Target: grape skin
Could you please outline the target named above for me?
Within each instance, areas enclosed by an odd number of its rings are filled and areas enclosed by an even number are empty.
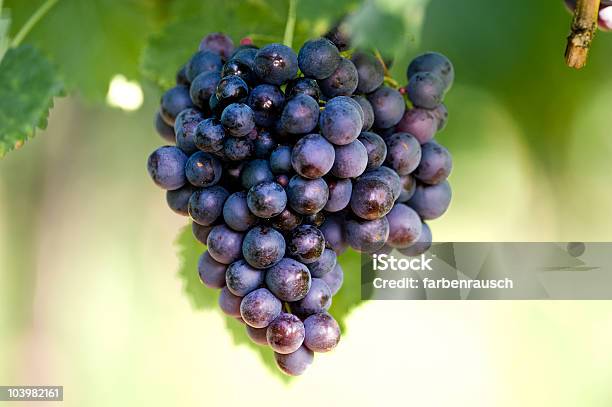
[[[255,127],[254,114],[252,109],[247,105],[243,103],[232,103],[225,108],[221,116],[221,122],[229,134],[235,137],[243,137],[249,134]]]
[[[196,76],[192,82],[191,82],[189,91],[192,102],[201,110],[207,110],[209,106],[210,97],[215,93],[217,84],[221,78],[220,72],[214,71],[212,72],[205,72]]]
[[[225,131],[220,122],[213,118],[209,118],[200,122],[196,128],[194,135],[194,143],[198,149],[205,152],[214,153],[221,151],[224,146],[224,141],[226,136]]]
[[[309,96],[316,100],[319,100],[321,95],[321,91],[318,84],[316,80],[309,78],[302,78],[292,79],[287,85],[285,90],[287,98],[291,98],[300,94],[304,94]]]
[[[266,219],[271,218],[279,214],[285,209],[287,202],[287,196],[284,188],[275,182],[267,181],[254,186],[248,191],[247,201],[250,211],[258,217]]]
[[[332,296],[336,295],[338,291],[339,291],[343,284],[344,276],[343,270],[340,264],[338,262],[335,267],[329,272],[323,275],[321,278],[328,286],[330,289]]]
[[[318,260],[322,254],[325,247],[325,238],[321,231],[317,228],[311,225],[300,225],[292,231],[287,242],[287,248],[288,254],[303,263],[306,264],[312,263]]]
[[[452,170],[452,160],[448,150],[434,141],[432,141],[422,145],[422,157],[419,165],[413,175],[421,182],[432,185],[438,184],[447,179]]]
[[[291,303],[290,306],[292,312],[301,318],[305,318],[311,315],[328,310],[330,308],[332,301],[332,296],[330,288],[325,281],[319,278],[312,278],[311,287],[306,296],[301,300]]]
[[[351,59],[357,69],[358,75],[358,82],[357,91],[365,94],[373,92],[383,84],[384,78],[384,68],[382,64],[373,54],[364,52],[355,52]]]
[[[272,126],[282,112],[285,104],[285,96],[278,86],[267,84],[261,84],[252,89],[247,100],[247,104],[250,106],[254,113],[254,120],[257,125],[267,127]]]
[[[381,218],[373,220],[351,219],[347,220],[346,225],[346,234],[349,245],[356,251],[364,253],[372,253],[382,248],[387,240],[389,235],[389,224],[385,216]]]
[[[346,208],[349,204],[351,198],[353,186],[350,179],[341,179],[331,177],[325,178],[328,186],[329,194],[328,200],[323,209],[328,212],[337,212]]]
[[[188,203],[191,196],[195,190],[194,186],[189,185],[185,185],[181,189],[166,192],[166,200],[169,208],[179,215],[185,216],[189,216],[188,209]]]
[[[298,53],[298,62],[300,70],[307,76],[316,79],[323,79],[328,77],[334,73],[341,61],[340,53],[335,45],[330,41],[324,38],[314,40],[306,41]]]
[[[201,243],[205,245],[209,234],[212,229],[215,226],[204,226],[199,224],[195,222],[192,222],[192,233],[196,239],[197,240]]]
[[[389,223],[389,236],[386,244],[394,248],[406,248],[416,242],[422,232],[421,220],[418,214],[411,208],[403,204],[396,204],[386,216]]]
[[[229,196],[225,202],[223,209],[223,217],[226,224],[233,229],[239,232],[245,232],[248,230],[258,222],[258,218],[250,211],[247,202],[247,193],[244,191],[239,191]]]
[[[412,135],[422,144],[429,142],[435,135],[438,130],[439,122],[435,112],[430,110],[417,108],[407,110],[402,118],[395,128],[396,132],[408,133]]]
[[[205,251],[200,257],[198,263],[198,273],[202,283],[209,288],[219,289],[225,286],[225,276],[227,265],[218,262],[212,257],[208,251]]]
[[[301,215],[295,214],[291,209],[287,208],[278,215],[271,220],[272,226],[282,231],[287,232],[291,231],[302,223],[302,219]]]
[[[314,352],[328,352],[334,349],[340,341],[340,329],[338,324],[333,317],[326,313],[319,313],[309,316],[304,322],[305,336],[304,341],[304,345]]]
[[[430,72],[418,72],[410,80],[407,90],[408,99],[417,107],[429,109],[434,109],[443,102],[445,91],[445,85],[443,80],[435,74]]]
[[[337,255],[340,255],[346,251],[348,247],[348,243],[346,239],[345,230],[343,224],[343,220],[338,216],[328,216],[320,228],[321,231],[324,235],[327,247],[331,248]]]
[[[161,138],[169,143],[174,144],[176,139],[174,131],[174,127],[167,124],[162,117],[159,110],[155,117],[155,128],[157,132]]]
[[[315,179],[323,176],[329,172],[334,164],[335,154],[334,147],[324,138],[318,134],[310,134],[300,139],[293,148],[291,152],[291,164],[293,169],[301,176],[310,179]]]
[[[429,52],[418,56],[410,63],[407,69],[407,78],[410,82],[418,73],[429,72],[439,77],[442,81],[444,86],[443,88],[445,93],[451,87],[454,81],[454,68],[450,60],[445,56],[439,53],[433,52]]]
[[[320,178],[312,180],[311,181],[297,175],[292,177],[287,188],[288,203],[291,208],[298,213],[304,215],[314,214],[323,209],[327,202],[329,197],[329,191],[327,185],[324,180]]]
[[[345,145],[335,147],[335,160],[331,169],[331,174],[339,178],[356,178],[364,172],[368,164],[368,153],[365,146],[358,140],[354,140],[353,142]]]
[[[366,97],[359,95],[357,96],[353,96],[352,99],[358,103],[363,113],[363,120],[362,131],[367,131],[371,129],[374,124],[375,117],[374,116],[374,112],[371,104]]]
[[[230,264],[237,260],[241,257],[241,250],[244,234],[239,232],[234,231],[225,225],[218,225],[211,230],[207,239],[208,252],[213,259],[222,264]]]
[[[313,352],[304,346],[302,346],[294,352],[289,354],[282,354],[275,352],[274,355],[277,365],[281,371],[290,376],[298,376],[304,373],[305,371],[312,363],[314,356]]]
[[[306,296],[311,286],[311,277],[308,268],[303,264],[293,259],[287,258],[283,258],[280,262],[269,268],[265,277],[265,283],[269,290],[278,298],[283,301],[292,302],[300,300]]]
[[[392,209],[394,200],[393,193],[390,187],[379,178],[371,177],[359,179],[355,184],[350,202],[351,209],[354,213],[361,218],[367,220],[373,220],[382,218]]]
[[[304,325],[300,319],[292,314],[286,313],[282,313],[268,325],[266,334],[268,345],[276,352],[280,354],[287,354],[295,352],[303,343],[305,335]]]
[[[214,157],[207,153],[199,151],[192,155],[187,161],[185,169],[186,177],[191,184],[197,187],[207,187],[212,186],[218,183],[221,177],[222,169],[220,162]]]
[[[286,244],[284,238],[279,232],[272,228],[267,226],[256,226],[249,231],[246,235],[242,247],[242,253],[246,261],[252,266],[258,269],[264,269],[272,266],[280,262],[285,254],[286,248]]]
[[[431,220],[436,219],[443,215],[449,207],[452,196],[452,192],[447,180],[435,185],[418,185],[412,198],[406,203],[411,207],[425,220]]]
[[[423,222],[422,225],[422,230],[420,235],[418,239],[415,243],[408,247],[403,249],[399,249],[399,252],[407,256],[418,256],[426,252],[431,247],[432,241],[432,235],[431,230],[427,224]]]
[[[319,125],[321,130],[321,134],[331,143],[337,145],[345,145],[350,143],[356,139],[359,135],[363,126],[363,122],[359,109],[351,103],[345,100],[337,100],[335,98],[328,101],[325,108],[320,115]]]
[[[282,305],[280,301],[266,288],[259,288],[246,295],[242,300],[240,307],[241,316],[246,324],[254,328],[265,328],[281,313]]]
[[[255,64],[254,69],[259,79],[263,82],[275,85],[281,85],[297,75],[298,67],[298,63],[297,56],[291,48],[281,44],[270,44],[260,49],[255,56]]]
[[[197,127],[204,119],[204,116],[197,110],[193,108],[189,108],[182,111],[176,118],[174,128],[176,139],[176,146],[188,154],[191,154],[197,151],[194,138]]]
[[[353,94],[357,88],[358,84],[358,74],[357,69],[351,60],[344,58],[342,58],[336,70],[328,77],[319,81],[319,85],[322,92],[326,97],[331,98],[338,96],[348,96]]]
[[[245,166],[241,173],[241,182],[243,187],[247,190],[256,185],[260,183],[268,181],[272,181],[274,178],[270,168],[270,165],[267,160],[260,159],[256,159],[249,162]]]
[[[247,334],[252,341],[256,344],[264,346],[268,346],[267,335],[267,328],[254,328],[247,324],[246,328]]]
[[[227,268],[225,276],[226,280],[226,285],[229,291],[236,296],[243,297],[258,288],[264,282],[264,273],[260,270],[253,268],[245,260],[238,260],[238,261],[231,263]]]
[[[384,129],[393,127],[400,121],[405,111],[406,107],[403,97],[399,91],[386,86],[382,86],[375,91],[367,96],[368,100],[371,103],[375,116],[374,126]]]
[[[284,131],[291,134],[302,134],[311,132],[316,126],[319,119],[319,105],[313,98],[307,95],[301,94],[294,97],[287,102],[284,108],[280,118],[279,124]]]
[[[194,221],[204,226],[209,226],[216,222],[222,213],[224,202],[230,194],[222,187],[216,186],[215,186],[198,190],[193,193],[189,200],[188,207],[189,214]]]
[[[362,132],[358,139],[365,147],[367,152],[367,161],[366,170],[371,170],[380,167],[385,161],[387,153],[387,147],[385,141],[378,135],[372,132]]]
[[[284,145],[280,145],[271,152],[270,158],[270,165],[271,169],[274,174],[281,174],[290,172],[292,168],[292,148],[288,146]]]
[[[191,58],[186,67],[186,74],[187,78],[191,83],[200,74],[208,72],[217,72],[221,71],[223,64],[221,57],[217,54],[213,52],[204,50],[196,52]]]
[[[164,121],[170,126],[174,126],[176,118],[183,110],[194,107],[190,96],[188,87],[179,85],[165,92],[161,99],[160,114]]]
[[[242,298],[231,293],[227,287],[222,287],[218,300],[218,304],[220,309],[227,315],[236,318],[241,317],[240,310],[240,306]]]
[[[421,160],[422,153],[420,144],[416,138],[407,133],[397,133],[386,140],[387,148],[387,153],[386,164],[398,173],[398,175],[406,175],[412,173],[418,166]]]
[[[377,178],[385,183],[392,189],[394,200],[396,200],[400,197],[401,191],[401,183],[400,176],[393,170],[386,166],[382,166],[372,170],[368,171],[363,174],[359,179],[372,178]]]
[[[184,186],[187,181],[184,170],[188,157],[179,148],[172,146],[165,146],[157,149],[149,156],[147,163],[148,173],[156,185],[166,190],[175,190]]]
[[[311,273],[312,277],[319,278],[331,271],[335,267],[337,263],[337,255],[333,250],[326,248],[321,255],[318,260],[314,262],[307,265]]]
[[[200,43],[199,50],[204,51],[210,51],[219,55],[224,59],[228,59],[232,55],[234,51],[234,43],[230,37],[222,33],[216,32],[217,33],[212,33],[205,36]]]

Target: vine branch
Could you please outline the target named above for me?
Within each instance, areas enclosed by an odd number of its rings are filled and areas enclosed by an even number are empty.
[[[295,28],[297,11],[296,8],[298,0],[289,0],[289,7],[286,25],[283,40],[283,44],[291,48],[292,46]]]
[[[589,49],[597,29],[598,16],[600,3],[600,0],[577,0],[571,27],[571,32],[568,38],[565,54],[566,63],[570,68],[581,69],[586,65]]]
[[[11,43],[11,47],[14,48],[19,46],[23,40],[29,33],[32,29],[49,11],[59,0],[46,0],[29,18],[21,28],[13,39]]]

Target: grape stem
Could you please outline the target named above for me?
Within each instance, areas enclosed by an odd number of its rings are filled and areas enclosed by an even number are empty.
[[[570,68],[581,69],[586,65],[589,49],[597,29],[600,0],[577,0],[571,27],[571,32],[568,38],[565,54],[566,63]]]
[[[42,19],[59,0],[46,0],[29,18],[21,28],[13,39],[11,43],[11,47],[14,48],[18,47],[24,39],[38,22]]]
[[[289,6],[287,19],[285,29],[283,40],[283,44],[291,48],[292,46],[295,28],[297,11],[296,8],[298,0],[289,0]]]

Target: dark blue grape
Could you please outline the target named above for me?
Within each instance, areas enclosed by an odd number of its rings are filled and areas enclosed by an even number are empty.
[[[242,161],[252,157],[254,152],[254,145],[253,141],[247,138],[227,137],[224,142],[223,148],[223,152],[224,156],[227,160],[234,161]]]
[[[449,113],[447,108],[445,104],[443,103],[439,105],[434,109],[432,111],[438,122],[437,130],[440,131],[444,130],[446,126],[448,119]]]
[[[351,38],[349,25],[345,19],[343,19],[332,27],[325,35],[324,37],[330,40],[337,47],[340,52],[349,50],[351,47]]]
[[[167,124],[162,117],[160,112],[157,112],[155,119],[155,128],[157,132],[163,139],[169,143],[174,144],[176,139],[174,131],[174,127]]]
[[[418,256],[426,252],[431,247],[432,243],[432,235],[431,231],[429,227],[426,223],[422,223],[422,230],[420,235],[418,239],[415,243],[408,247],[403,249],[399,249],[399,252],[407,256]]]
[[[305,43],[299,51],[298,56],[298,60],[299,68],[305,76],[317,79],[323,79],[328,77],[334,73],[338,67],[342,59],[336,46],[330,41],[324,38],[310,40]]]
[[[368,153],[364,145],[359,140],[355,140],[347,145],[337,146],[335,148],[335,160],[330,173],[336,177],[341,178],[354,178],[360,176],[365,170],[368,163]]]
[[[191,185],[186,185],[179,189],[166,192],[166,199],[167,203],[171,210],[180,215],[185,216],[189,216],[188,209],[188,203],[191,196],[195,190]]]
[[[227,287],[222,287],[218,300],[218,304],[220,308],[226,315],[237,318],[241,317],[240,310],[240,306],[242,298],[231,293]]]
[[[407,202],[413,196],[416,189],[416,185],[417,185],[416,181],[412,175],[405,175],[400,177],[401,191],[400,195],[397,200],[398,202],[403,203]]]
[[[373,170],[369,170],[362,175],[361,178],[377,178],[381,180],[385,183],[392,189],[393,193],[394,200],[398,199],[402,191],[401,187],[401,183],[400,176],[393,170],[388,167],[382,166]]]
[[[311,287],[306,297],[296,302],[290,303],[291,312],[304,319],[311,315],[328,310],[332,302],[332,295],[329,286],[322,279],[316,278],[312,279]]]
[[[345,145],[350,143],[358,137],[362,129],[363,123],[359,109],[346,100],[342,100],[331,99],[326,105],[325,109],[321,112],[319,122],[320,128],[322,135],[335,145]]]
[[[231,38],[225,34],[217,32],[209,34],[203,38],[199,46],[199,50],[204,51],[210,51],[219,55],[224,59],[228,59],[232,55],[234,51],[234,46],[233,42]]]
[[[280,118],[280,125],[283,130],[291,134],[303,134],[312,131],[317,125],[319,117],[319,106],[316,100],[309,96],[308,95],[300,94],[287,101]]]
[[[328,201],[324,207],[325,211],[330,212],[337,212],[343,210],[348,206],[352,192],[352,183],[350,179],[340,179],[329,177],[325,180],[328,186],[329,196]]]
[[[247,200],[248,206],[251,212],[260,218],[268,219],[278,215],[284,210],[287,204],[287,196],[283,187],[275,182],[269,181],[255,185],[248,192]]]
[[[289,232],[302,223],[302,217],[291,210],[287,208],[278,215],[271,220],[272,226],[284,232]]]
[[[310,273],[305,265],[295,260],[288,258],[283,258],[279,263],[269,268],[266,274],[265,281],[266,285],[275,296],[281,300],[290,302],[297,301],[305,297],[309,290],[311,285],[311,278]]]
[[[370,132],[364,132],[359,136],[358,140],[363,144],[366,149],[368,158],[367,163],[366,170],[371,170],[380,167],[384,162],[386,158],[387,152],[387,147],[385,141],[378,135],[374,133]]]
[[[271,322],[267,328],[267,342],[274,351],[280,354],[288,354],[296,351],[302,344],[304,340],[305,332],[303,323],[297,316],[287,313],[281,313],[275,320]]]
[[[252,341],[256,344],[264,346],[268,346],[267,337],[267,328],[254,328],[248,325],[246,327],[247,334]]]
[[[214,226],[204,226],[199,224],[195,222],[192,222],[192,233],[196,239],[197,240],[201,243],[205,245],[207,241],[208,236],[210,232]]]
[[[189,201],[188,210],[191,217],[195,222],[205,226],[210,226],[221,216],[224,203],[229,194],[223,187],[216,186],[215,186],[198,190],[193,193]]]
[[[406,109],[406,105],[402,95],[400,92],[387,86],[382,86],[368,96],[368,100],[371,104],[374,112],[375,118],[374,125],[379,128],[385,129],[395,126],[401,119]]]
[[[147,164],[148,173],[156,185],[166,190],[175,190],[180,188],[186,184],[187,180],[185,174],[185,165],[188,159],[184,152],[178,148],[173,146],[163,146],[154,151],[149,157]]]
[[[382,85],[384,81],[384,67],[380,60],[370,53],[366,52],[355,52],[351,59],[357,69],[358,75],[358,81],[357,91],[360,93],[370,93],[374,91]]]
[[[248,105],[241,103],[232,103],[223,110],[221,117],[221,122],[229,134],[235,137],[243,137],[247,135],[255,128],[254,115],[253,111]]]
[[[255,63],[255,58],[258,51],[258,48],[254,46],[239,46],[234,52],[231,56],[230,59],[240,62],[248,67],[253,71]]]
[[[292,158],[292,148],[284,145],[280,145],[274,149],[270,156],[270,165],[272,172],[276,174],[289,173],[292,169],[291,156]]]
[[[449,206],[452,196],[452,192],[448,181],[444,181],[436,185],[418,185],[412,198],[406,203],[411,207],[420,215],[422,219],[429,220],[437,219],[445,213]]]
[[[274,177],[271,171],[269,161],[261,159],[257,159],[247,163],[241,173],[241,181],[242,185],[245,189],[249,189],[254,186],[260,183],[268,181],[273,181]]]
[[[334,164],[335,153],[333,145],[328,142],[325,138],[318,134],[310,134],[300,139],[293,148],[291,156],[291,163],[294,170],[300,175],[306,178],[313,179],[319,178],[328,173]]]
[[[419,108],[415,108],[406,110],[405,114],[395,128],[396,132],[408,133],[412,135],[422,144],[429,142],[435,135],[437,131],[439,122],[433,111]]]
[[[224,128],[218,120],[210,118],[199,123],[194,134],[194,143],[198,149],[210,153],[216,153],[222,150],[224,141],[226,136]]]
[[[259,129],[255,134],[253,138],[254,148],[254,157],[264,159],[269,157],[273,150],[276,148],[277,144],[270,132],[264,129]]]
[[[240,103],[245,101],[249,92],[248,84],[238,76],[228,76],[221,79],[217,86],[215,94],[217,104],[216,109],[213,109],[211,104],[211,110],[215,111],[223,111],[224,108],[232,103]],[[211,103],[213,100],[213,96],[211,96]]]
[[[193,185],[197,187],[208,187],[217,184],[221,178],[222,170],[221,164],[216,158],[209,154],[201,151],[198,151],[189,158],[186,164],[185,170],[188,181]]]
[[[194,107],[193,103],[190,97],[189,88],[185,86],[177,86],[170,89],[162,96],[161,100],[160,113],[164,121],[170,126],[174,126],[176,118],[183,110]]]
[[[290,256],[295,258],[301,262],[301,263],[308,264],[315,262],[320,258],[325,248],[325,239],[323,234],[317,227],[305,224],[307,225],[301,225],[292,230],[287,241],[287,251]]]
[[[230,76],[234,75],[239,77],[244,80],[247,84],[251,85],[255,83],[256,79],[256,76],[250,67],[246,64],[235,59],[231,59],[225,63],[221,72],[222,77]]]
[[[261,84],[253,89],[249,95],[247,103],[254,112],[255,123],[259,126],[271,127],[281,114],[285,103],[285,96],[278,86],[267,84]]]
[[[209,109],[209,101],[211,96],[215,93],[217,85],[221,78],[220,73],[216,71],[211,72],[206,72],[199,75],[194,79],[190,86],[190,97],[195,105],[202,110],[206,110]]]
[[[445,85],[443,80],[436,74],[429,72],[418,72],[411,78],[407,88],[407,94],[409,99],[413,104],[414,106],[429,109],[433,109],[443,102],[445,91]]]
[[[354,64],[349,59],[343,58],[335,71],[328,77],[319,81],[319,85],[322,92],[326,97],[331,98],[342,95],[349,96],[353,94],[357,88],[358,84],[358,73]]]
[[[198,150],[195,144],[195,135],[198,125],[205,119],[201,112],[193,108],[188,108],[181,112],[176,118],[174,128],[176,136],[176,146],[188,154],[192,154]]]
[[[314,352],[328,352],[332,350],[336,347],[340,340],[341,335],[339,326],[335,319],[327,313],[318,313],[307,318],[304,322],[305,334],[304,345]]]
[[[191,58],[186,67],[186,74],[189,81],[193,82],[198,75],[208,72],[218,72],[222,69],[223,63],[219,55],[209,51],[197,51]]]
[[[447,179],[452,169],[452,159],[448,150],[444,147],[434,141],[431,141],[422,145],[422,157],[419,165],[413,175],[421,182],[432,185],[438,184]]]
[[[239,260],[232,263],[227,267],[226,276],[226,285],[230,292],[236,296],[243,297],[258,288],[263,284],[265,273],[252,267],[244,260]]]
[[[406,248],[415,242],[420,236],[422,227],[419,215],[411,208],[403,204],[396,204],[393,208],[387,215],[387,219],[389,223],[389,236],[387,242],[388,245],[395,248]]]
[[[370,220],[379,219],[383,217],[392,209],[394,201],[393,192],[388,184],[376,177],[365,177],[360,179],[355,183],[350,203],[352,211],[358,216],[363,219]]]
[[[243,319],[246,324],[254,328],[265,328],[282,312],[282,304],[270,291],[265,288],[260,288],[246,295],[243,299],[240,306],[240,312]]]
[[[257,217],[249,210],[247,202],[247,193],[244,191],[240,191],[229,196],[225,202],[223,209],[223,217],[226,224],[233,229],[240,232],[245,232],[257,223],[258,221]]]
[[[362,131],[367,131],[373,126],[375,118],[373,109],[371,104],[366,97],[359,95],[351,97],[353,100],[357,102],[360,106],[362,110],[363,114],[363,122]]]
[[[450,60],[444,55],[434,52],[428,52],[417,57],[411,62],[407,69],[407,77],[408,81],[412,80],[416,74],[423,72],[430,72],[440,77],[444,84],[444,91],[448,90],[452,85],[454,80],[454,68]]]
[[[304,373],[306,370],[312,363],[314,356],[312,351],[303,346],[302,346],[292,353],[286,354],[274,353],[276,363],[280,370],[286,374],[292,376],[298,376]]]
[[[203,284],[209,288],[218,289],[225,286],[225,281],[226,265],[218,262],[211,257],[207,250],[200,257],[198,263],[198,274]]]
[[[213,259],[223,264],[230,264],[241,258],[241,248],[244,235],[243,233],[237,232],[224,225],[218,225],[213,228],[209,234],[207,241],[208,251]]]
[[[344,274],[341,266],[338,262],[335,267],[330,272],[325,274],[320,278],[329,286],[332,296],[336,295],[342,286],[344,278]]]
[[[398,175],[406,175],[412,173],[418,166],[422,155],[420,143],[415,137],[407,133],[397,133],[386,139],[387,151],[386,164],[391,168],[396,171]]]
[[[302,77],[300,78],[294,79],[288,82],[285,91],[286,97],[289,98],[296,96],[300,94],[304,94],[311,97],[317,101],[320,99],[321,93],[319,86],[316,80],[309,78]]]
[[[308,180],[297,175],[290,180],[287,190],[288,201],[291,208],[300,214],[304,215],[308,215],[316,213],[323,209],[327,202],[329,197],[329,191],[327,185],[323,179]]]
[[[317,227],[321,225],[325,220],[325,215],[322,211],[315,214],[308,215],[303,217],[303,223],[308,225],[312,225]]]
[[[275,85],[280,85],[295,77],[298,71],[298,65],[297,56],[291,48],[281,44],[270,44],[260,49],[257,53],[255,59],[255,72],[261,81]]]
[[[319,259],[316,261],[307,265],[311,273],[311,277],[319,278],[331,271],[337,263],[337,255],[333,250],[329,249],[325,249]],[[313,281],[313,287],[314,285],[314,279]]]
[[[373,220],[349,219],[346,224],[346,234],[349,245],[358,252],[369,253],[375,252],[383,247],[389,235],[389,224],[385,216],[381,218]]]
[[[340,216],[327,216],[325,221],[319,228],[324,235],[327,247],[331,248],[338,256],[347,250],[348,245],[343,224],[344,222]]]
[[[186,65],[185,63],[177,72],[175,78],[176,85],[180,85],[189,87],[190,86],[190,82],[188,78],[187,79],[186,69]]]
[[[252,266],[258,269],[262,269],[270,267],[281,261],[285,253],[286,246],[284,238],[279,232],[272,228],[267,226],[256,226],[247,233],[243,242],[242,253],[246,261]]]

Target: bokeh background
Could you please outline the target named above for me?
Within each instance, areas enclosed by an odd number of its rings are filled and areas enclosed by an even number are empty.
[[[147,179],[145,157],[162,142],[151,127],[160,89],[150,75],[136,75],[125,60],[142,58],[140,48],[87,60],[106,36],[131,27],[103,22],[95,30],[70,19],[54,41],[74,44],[63,37],[82,30],[99,41],[83,43],[83,61],[62,61],[77,72],[76,78],[98,74],[87,70],[97,63],[109,72],[135,78],[144,95],[142,107],[129,88],[119,86],[115,102],[135,97],[135,111],[125,111],[96,100],[95,90],[83,89],[57,101],[50,117],[48,129],[0,161],[0,384],[64,385],[65,406],[182,405],[367,405],[383,403],[430,406],[612,406],[612,304],[608,302],[367,302],[354,309],[346,321],[347,328],[340,346],[332,354],[319,356],[306,375],[288,383],[271,374],[251,348],[233,345],[220,313],[194,310],[179,278],[175,239],[185,221],[167,210],[163,193]],[[587,69],[577,72],[565,68],[562,56],[570,20],[560,0],[537,1],[443,0],[420,1],[382,0],[364,5],[379,11],[369,23],[388,35],[402,7],[412,11],[417,34],[395,50],[394,74],[402,82],[406,62],[420,51],[433,49],[447,54],[455,63],[458,81],[446,100],[452,117],[446,130],[437,137],[454,153],[453,202],[447,215],[431,224],[435,241],[609,241],[612,237],[612,132],[610,128],[612,35],[598,34]],[[70,7],[93,16],[120,1],[80,2],[65,0],[31,34],[35,46]],[[8,1],[16,22],[23,21],[37,1]],[[152,27],[133,26],[145,37],[161,32],[170,17],[160,14]],[[217,1],[198,1],[198,11],[215,8]],[[190,27],[203,35],[215,27],[203,24]],[[311,30],[324,29],[326,21],[316,21]],[[196,44],[186,40],[187,55]],[[345,273],[359,273],[355,267],[345,269]],[[234,2],[239,9],[251,2]]]

